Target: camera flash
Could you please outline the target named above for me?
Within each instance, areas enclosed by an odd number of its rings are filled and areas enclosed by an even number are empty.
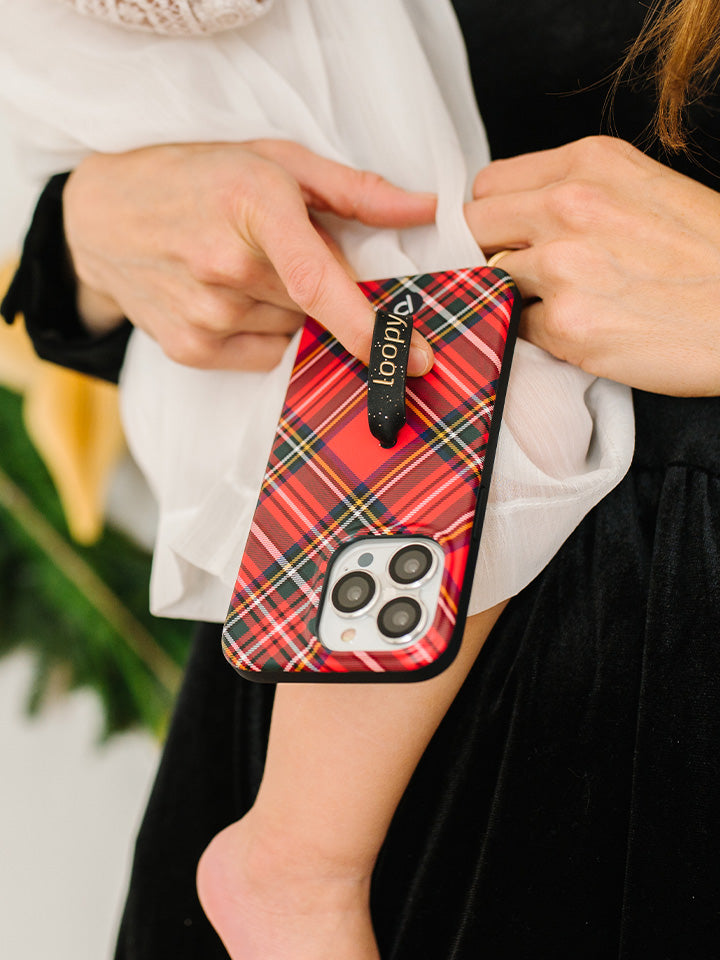
[[[354,639],[356,635],[356,630],[353,628],[348,628],[341,633],[341,640],[348,643]]]

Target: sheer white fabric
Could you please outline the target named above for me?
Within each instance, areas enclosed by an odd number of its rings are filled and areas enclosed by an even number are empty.
[[[265,12],[273,0],[64,0],[80,13],[132,29],[146,30],[171,36],[185,36],[214,33],[243,26]]]
[[[480,264],[484,259],[467,228],[461,208],[474,172],[488,161],[487,141],[475,105],[459,30],[448,0],[278,0],[266,15],[244,29],[206,37],[157,39],[80,17],[56,0],[0,0],[5,36],[0,59],[0,93],[16,121],[28,168],[40,178],[70,167],[90,151],[117,151],[159,142],[285,137],[296,140],[324,155],[377,172],[408,188],[439,191],[438,219],[435,227],[396,232],[331,221],[327,224],[361,279]],[[151,588],[151,605],[156,613],[215,620],[224,618],[293,359],[291,347],[280,367],[266,375],[200,371],[175,365],[142,333],[133,335],[122,379],[122,404],[128,440],[159,501],[160,517]],[[633,419],[629,390],[567,366],[522,341],[516,353],[471,604],[475,612],[519,591],[538,573],[589,509],[617,483],[629,465],[633,444]]]

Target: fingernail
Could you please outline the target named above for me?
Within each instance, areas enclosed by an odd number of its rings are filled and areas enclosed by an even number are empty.
[[[430,370],[433,358],[431,349],[411,346],[408,359],[408,374],[411,376],[422,376]]]

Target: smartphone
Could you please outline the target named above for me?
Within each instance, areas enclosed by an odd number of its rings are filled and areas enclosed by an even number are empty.
[[[479,267],[360,283],[361,288],[375,308],[410,320],[434,348],[434,367],[425,377],[406,380],[406,421],[393,448],[382,447],[369,431],[367,405],[367,368],[312,318],[306,321],[223,632],[224,655],[241,674],[258,681],[404,681],[425,679],[443,670],[454,658],[461,640],[489,486],[520,308],[520,296],[510,276],[499,268]]]

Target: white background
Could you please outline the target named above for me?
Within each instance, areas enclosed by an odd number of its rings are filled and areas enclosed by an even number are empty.
[[[23,712],[32,666],[30,655],[16,655],[0,661],[0,959],[7,960],[104,960],[111,957],[128,873],[133,840],[157,761],[158,746],[150,737],[138,734],[117,737],[105,745],[98,745],[101,717],[97,700],[89,691],[61,697],[36,719],[29,722]],[[16,251],[34,201],[31,188],[25,183],[13,157],[3,120],[0,115],[0,260]]]

